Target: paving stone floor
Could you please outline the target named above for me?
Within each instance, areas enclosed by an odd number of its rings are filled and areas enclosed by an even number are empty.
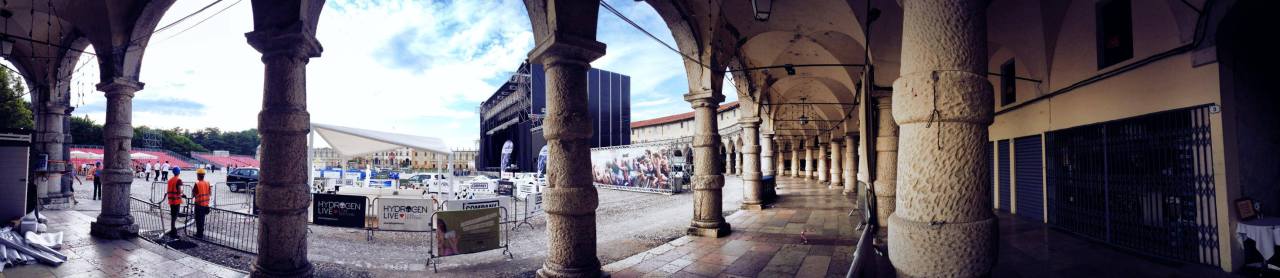
[[[762,211],[738,211],[726,218],[733,230],[730,236],[722,238],[682,237],[650,250],[604,266],[604,270],[616,277],[844,277],[853,252],[860,218],[847,216],[854,205],[853,199],[816,182],[784,177],[778,180],[780,198],[772,207]],[[1000,225],[999,259],[992,277],[1228,277],[1233,275],[1212,266],[1166,260],[1119,249],[1053,229],[1042,223],[1020,219],[1003,213],[998,213]],[[886,257],[868,262],[870,267],[878,270],[877,276],[892,277],[893,270]]]
[[[85,212],[73,210],[47,210],[41,212],[48,220],[49,231],[64,231],[64,246],[60,251],[69,258],[67,262],[57,267],[52,267],[41,264],[11,267],[7,268],[0,274],[0,278],[11,277],[30,277],[34,278],[53,277],[220,277],[246,277],[247,273],[223,267],[141,239],[115,240],[106,240],[94,238],[89,235],[90,225],[96,215],[91,211]]]
[[[853,199],[839,193],[840,189],[829,189],[824,185],[799,179],[783,178],[778,180],[780,200],[768,209],[760,211],[738,211],[726,218],[733,230],[729,236],[721,238],[682,237],[663,245],[605,266],[604,270],[618,277],[843,277],[854,249],[858,220],[848,214],[854,208]]]

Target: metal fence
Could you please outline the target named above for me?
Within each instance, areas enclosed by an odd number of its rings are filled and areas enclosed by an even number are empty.
[[[250,253],[257,254],[258,248],[257,238],[258,234],[258,217],[254,215],[232,211],[216,208],[210,208],[209,214],[205,216],[205,228],[203,241],[213,244]],[[194,236],[197,231],[192,219],[190,225],[184,230],[186,236]]]
[[[1050,224],[1055,227],[1114,245],[1139,252],[1172,259],[1214,265],[1220,264],[1209,126],[1209,106],[1200,106],[1162,112],[1052,132],[1046,135],[1046,159]]]
[[[166,228],[162,221],[162,217],[168,217],[167,209],[157,203],[154,203],[130,196],[130,214],[133,218],[135,223],[139,228],[139,234],[145,235],[156,231],[162,231]]]
[[[257,253],[258,218],[254,215],[215,208],[211,208],[209,213],[206,217],[204,242],[255,254]],[[161,202],[152,202],[134,197],[130,197],[130,213],[139,228],[139,234],[144,237],[159,239],[170,226],[170,206]],[[184,236],[191,238],[196,234],[196,225],[192,206],[188,204],[180,208],[179,222],[177,226]]]

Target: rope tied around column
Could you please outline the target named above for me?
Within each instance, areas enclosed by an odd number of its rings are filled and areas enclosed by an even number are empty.
[[[941,126],[942,124],[940,120],[941,116],[940,110],[938,108],[938,90],[937,85],[939,81],[939,70],[933,70],[931,73],[932,98],[933,96],[932,105],[932,110],[930,114],[928,122],[926,124],[925,128],[931,128],[932,124],[936,121],[939,126],[937,130],[937,149],[942,151],[942,130]]]

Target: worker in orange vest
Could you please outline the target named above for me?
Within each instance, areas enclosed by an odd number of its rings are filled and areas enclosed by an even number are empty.
[[[187,197],[181,193],[180,188],[182,184],[182,180],[178,177],[182,169],[174,166],[171,170],[174,176],[167,181],[167,189],[165,194],[167,201],[170,206],[171,229],[168,233],[174,237],[178,237],[176,230],[176,221],[181,204],[182,206],[183,199]]]
[[[197,231],[195,237],[200,238],[204,238],[204,228],[206,215],[210,212],[209,202],[211,197],[211,185],[204,179],[206,174],[205,169],[200,168],[196,170],[197,177],[197,181],[192,189],[192,194],[194,197],[194,211],[196,219]]]

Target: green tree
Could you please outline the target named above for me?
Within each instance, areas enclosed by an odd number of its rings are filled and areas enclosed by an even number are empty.
[[[96,123],[93,120],[86,117],[71,117],[71,125],[70,130],[73,144],[94,145],[103,145],[103,126]]]
[[[0,67],[0,128],[13,128],[34,129],[34,118],[31,109],[31,104],[25,98],[26,93],[22,78],[16,73],[11,71],[6,67]]]

